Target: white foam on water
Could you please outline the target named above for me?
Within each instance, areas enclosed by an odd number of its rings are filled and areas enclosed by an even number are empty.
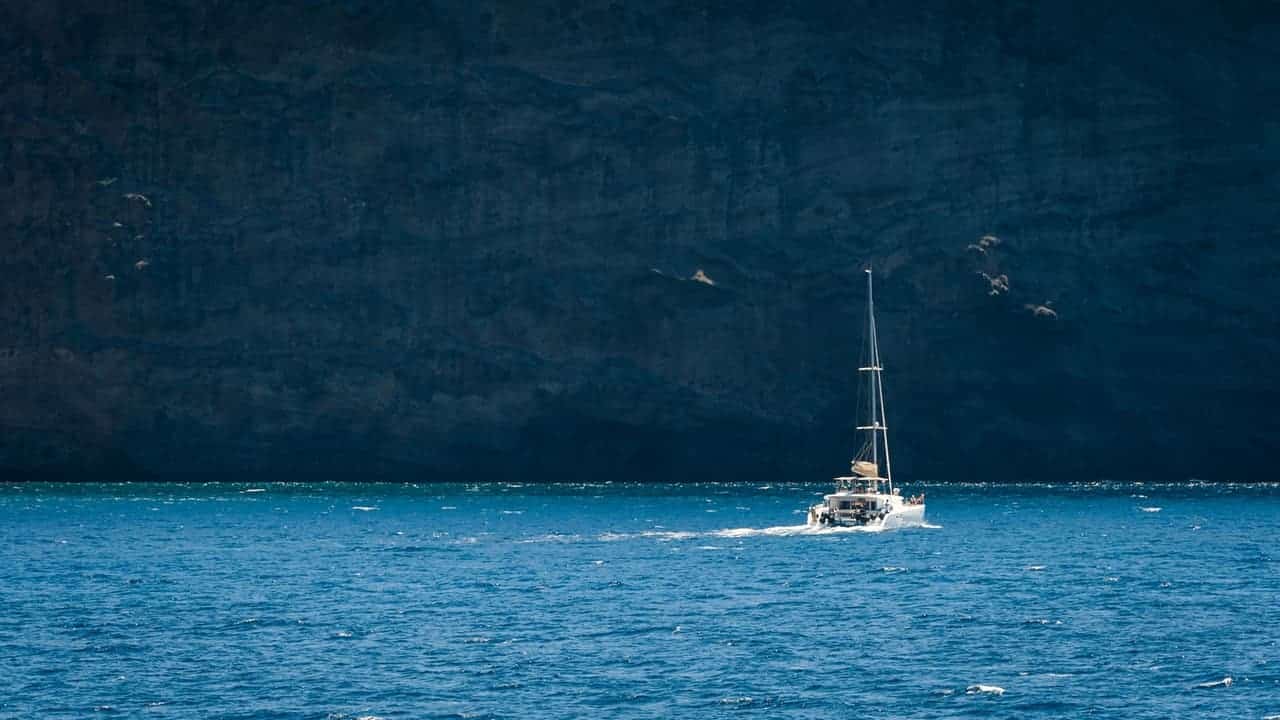
[[[1200,683],[1194,686],[1197,688],[1204,689],[1209,689],[1221,687],[1231,687],[1234,682],[1232,676],[1227,676],[1219,680]]]
[[[606,532],[597,537],[601,541],[609,542],[640,538],[650,538],[662,541],[668,541],[692,539],[703,535],[699,533],[683,531],[654,531],[650,530],[637,533],[620,533]]]
[[[697,532],[689,531],[650,530],[633,533],[606,532],[598,536],[598,540],[608,542],[625,540],[650,538],[665,542],[686,540],[700,538],[725,538],[734,539],[756,537],[820,536],[883,532],[890,529],[879,526],[824,526],[800,524],[758,528],[746,527]],[[912,528],[921,528],[938,529],[942,526],[923,524],[903,525],[893,529]]]
[[[714,531],[707,534],[715,537],[732,538],[739,538],[757,536],[770,536],[781,537],[798,535],[819,534],[819,531],[829,529],[816,526],[802,525],[795,525],[791,526],[777,526],[761,528],[733,528]]]
[[[1031,565],[1024,568],[1027,570],[1036,572],[1045,570],[1047,566],[1041,565]]]
[[[249,488],[242,491],[241,490],[242,494],[259,493],[267,492],[265,488]]]
[[[367,512],[375,511],[379,509],[378,507],[374,506],[352,506],[352,510]]]
[[[736,528],[714,531],[707,534],[715,537],[736,538],[763,536],[777,537],[837,535],[855,533],[872,533],[883,532],[885,528],[878,526],[818,526],[805,524],[801,525],[779,526],[760,528]]]
[[[570,534],[548,533],[516,541],[517,544],[559,543],[574,543],[582,540],[582,536],[577,534]]]
[[[996,696],[1000,696],[1005,693],[1005,689],[999,686],[982,684],[975,684],[966,687],[966,694],[972,695],[981,694],[987,694]]]
[[[1161,512],[1162,508],[1153,506],[1145,506],[1139,508],[1142,512],[1149,513],[1156,513]]]

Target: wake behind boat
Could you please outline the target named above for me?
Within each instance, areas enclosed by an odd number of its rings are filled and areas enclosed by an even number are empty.
[[[868,424],[858,426],[857,430],[869,433],[866,442],[851,462],[851,475],[834,478],[836,485],[835,492],[825,495],[822,502],[811,506],[808,513],[808,524],[822,526],[860,526],[889,528],[924,524],[924,494],[904,498],[892,480],[881,366],[875,322],[871,269],[867,268],[869,359],[867,365],[859,368],[859,372],[868,374],[870,418]],[[880,475],[881,447],[883,447],[884,475]]]

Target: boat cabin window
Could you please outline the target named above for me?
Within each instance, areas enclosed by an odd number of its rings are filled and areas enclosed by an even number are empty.
[[[839,510],[847,510],[851,509],[852,505],[851,501],[845,500],[839,501]]]

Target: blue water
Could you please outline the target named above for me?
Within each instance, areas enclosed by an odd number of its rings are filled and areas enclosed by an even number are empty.
[[[796,527],[820,486],[406,486],[338,484],[207,485],[0,485],[0,717],[317,718],[545,717],[981,718],[1262,718],[1280,710],[1280,487],[1108,485],[927,488],[929,527],[878,533],[805,533]],[[974,683],[1003,687],[1004,695],[965,693]],[[1232,685],[1198,688],[1229,676]]]

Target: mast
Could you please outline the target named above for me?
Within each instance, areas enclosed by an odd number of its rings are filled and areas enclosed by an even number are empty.
[[[869,267],[864,270],[867,274],[868,302],[868,330],[870,345],[870,366],[858,368],[860,372],[873,372],[870,393],[871,425],[859,426],[859,430],[869,430],[871,435],[872,462],[876,465],[878,476],[879,454],[879,446],[882,434],[884,445],[885,467],[884,479],[889,493],[893,492],[886,416],[884,408],[884,401],[882,377],[882,368],[878,348],[878,341],[875,321],[872,271]]]

